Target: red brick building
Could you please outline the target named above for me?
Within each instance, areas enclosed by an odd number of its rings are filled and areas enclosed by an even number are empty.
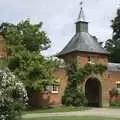
[[[49,86],[51,92],[44,92],[39,95],[39,93],[35,93],[34,97],[33,97],[34,105],[44,106],[49,105],[60,105],[61,103],[61,99],[64,94],[64,91],[68,83],[68,77],[67,72],[65,69],[65,67],[70,65],[71,64],[75,61],[77,61],[78,66],[83,67],[89,62],[93,62],[95,64],[102,64],[108,67],[107,71],[106,71],[103,76],[95,74],[93,74],[87,77],[82,85],[81,85],[88,100],[88,102],[91,106],[94,105],[102,107],[103,106],[109,106],[110,101],[110,97],[109,93],[113,88],[117,88],[120,92],[120,64],[113,63],[109,63],[108,60],[108,55],[109,53],[103,48],[100,45],[97,41],[95,37],[89,34],[88,29],[88,21],[87,23],[84,19],[84,16],[82,8],[81,7],[80,13],[78,19],[76,23],[76,32],[75,34],[70,41],[64,48],[57,56],[59,58],[64,60],[65,65],[56,71],[56,76],[59,83],[59,86]],[[112,98],[112,101],[120,101],[120,99],[119,97],[115,98],[116,97]],[[37,101],[34,101],[34,99],[37,95]]]
[[[89,34],[88,27],[88,22],[85,22],[82,7],[78,18],[78,19],[76,23],[76,32],[75,34],[70,41],[64,48],[57,56],[59,58],[63,60],[64,62],[64,66],[60,66],[60,67],[55,73],[58,84],[59,82],[58,86],[52,85],[54,86],[46,86],[49,91],[45,91],[42,93],[33,93],[31,97],[31,104],[34,106],[42,107],[54,105],[61,105],[61,99],[64,94],[64,91],[67,86],[68,82],[68,76],[67,72],[65,68],[71,64],[75,61],[76,61],[77,65],[82,68],[83,67],[89,62],[93,62],[95,64],[102,64],[108,67],[107,71],[106,71],[103,76],[95,74],[90,75],[86,77],[84,82],[80,86],[82,87],[90,105],[104,106],[109,106],[110,98],[109,91],[113,89],[113,88],[117,88],[120,92],[120,64],[113,63],[109,63],[108,60],[108,55],[109,53],[103,48],[100,45],[97,41],[95,37]],[[0,56],[1,58],[5,57],[5,46],[4,41],[2,36],[0,36]],[[115,97],[111,100],[114,101],[120,101],[120,97],[115,98]]]

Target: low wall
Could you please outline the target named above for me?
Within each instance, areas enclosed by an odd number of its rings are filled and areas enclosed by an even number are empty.
[[[40,93],[42,92],[32,92],[31,94],[30,92],[29,98],[29,102],[30,106],[38,108],[40,107],[44,108],[56,106],[60,105],[61,102],[57,93],[44,92]]]
[[[111,100],[112,103],[120,103],[120,95],[116,97],[112,97]]]

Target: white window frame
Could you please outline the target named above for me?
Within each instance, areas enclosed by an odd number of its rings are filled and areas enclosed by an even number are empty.
[[[116,86],[118,93],[119,95],[120,93],[120,81],[116,81]]]
[[[116,81],[116,86],[119,90],[120,88],[120,81]]]
[[[58,93],[59,91],[59,86],[57,85],[46,85],[44,91],[48,91],[52,93]]]

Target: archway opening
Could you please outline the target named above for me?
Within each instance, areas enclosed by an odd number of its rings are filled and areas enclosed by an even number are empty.
[[[99,80],[95,78],[91,78],[89,79],[88,79],[85,85],[85,94],[88,101],[88,106],[93,107],[101,107],[102,103],[102,91],[101,84]]]

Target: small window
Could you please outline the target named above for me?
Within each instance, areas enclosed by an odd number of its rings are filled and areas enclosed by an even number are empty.
[[[116,81],[116,84],[117,88],[120,88],[120,81]]]
[[[89,56],[88,59],[89,62],[94,62],[94,58],[96,57],[93,56]]]
[[[58,93],[58,86],[57,85],[53,85],[53,88],[52,93],[55,92],[53,93]]]
[[[116,81],[116,85],[119,96],[120,94],[120,81]]]
[[[120,84],[117,84],[117,88],[120,88]]]
[[[91,57],[89,55],[88,59],[89,63],[91,61]]]
[[[58,93],[58,86],[56,85],[45,85],[44,87],[44,91],[48,91],[52,93]]]

